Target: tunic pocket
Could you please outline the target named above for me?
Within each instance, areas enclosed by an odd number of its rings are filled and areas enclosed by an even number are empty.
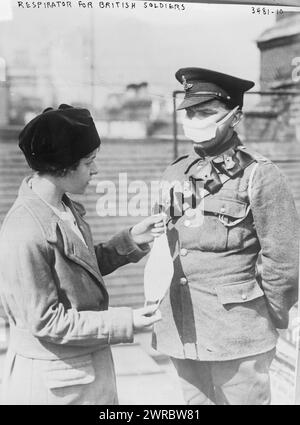
[[[223,305],[238,303],[245,303],[264,296],[264,292],[255,279],[252,280],[230,284],[221,285],[216,287],[216,290],[218,298]]]
[[[247,216],[249,209],[249,205],[245,202],[241,201],[237,199],[214,198],[204,200],[204,210],[211,213],[215,214],[222,223],[226,226],[230,227],[234,226],[239,223]]]
[[[185,217],[181,220],[182,224],[181,241],[182,245],[189,249],[198,249],[205,251],[221,252],[231,249],[235,249],[243,246],[243,239],[245,235],[245,223],[242,223],[247,216],[248,212],[248,203],[234,199],[219,198],[213,197],[208,197],[203,200],[203,204],[199,206],[204,215],[203,221],[197,229],[185,226],[186,221]]]
[[[247,216],[249,212],[249,204],[246,203],[237,199],[221,198],[209,198],[204,200],[204,211],[206,223],[201,229],[202,231],[207,223],[208,227],[207,232],[205,228],[204,235],[207,235],[209,241],[213,236],[215,238],[214,245],[210,241],[209,245],[213,251],[222,251],[242,248],[246,237],[247,237],[249,224]],[[201,249],[205,249],[205,238],[201,242]]]

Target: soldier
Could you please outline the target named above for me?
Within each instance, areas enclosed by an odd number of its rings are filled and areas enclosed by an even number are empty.
[[[174,265],[174,273],[170,289],[161,304],[162,321],[154,326],[153,347],[171,357],[181,382],[186,404],[270,404],[269,368],[274,356],[279,329],[288,328],[288,311],[297,299],[298,247],[298,218],[289,185],[280,170],[269,160],[243,146],[234,129],[242,117],[243,94],[254,86],[252,82],[221,73],[199,68],[185,68],[177,71],[176,78],[185,88],[185,98],[178,108],[187,110],[183,125],[185,135],[194,142],[192,152],[177,159],[166,169],[162,180],[171,187],[162,207],[168,215],[167,234]],[[260,274],[257,267],[259,257],[261,261]]]

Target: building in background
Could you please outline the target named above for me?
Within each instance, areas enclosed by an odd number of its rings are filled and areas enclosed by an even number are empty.
[[[43,67],[43,54],[40,55],[41,61],[37,64],[33,59],[26,48],[20,48],[15,50],[7,67],[7,104],[9,125],[22,125],[28,122],[34,116],[42,110],[47,104],[51,104],[54,95],[51,83],[51,77],[46,67]]]
[[[277,17],[275,25],[262,33],[257,42],[261,57],[260,74],[260,91],[279,91],[283,94],[274,96],[268,95],[262,96],[258,104],[252,110],[247,112],[245,128],[247,140],[252,141],[260,140],[264,142],[268,142],[284,144],[284,150],[300,154],[300,72],[298,72],[298,78],[296,66],[300,63],[300,13],[293,13],[285,13]],[[299,91],[299,95],[285,94],[288,91]]]
[[[110,138],[126,138],[141,139],[150,136],[156,136],[168,133],[171,136],[171,126],[172,118],[171,111],[165,98],[163,97],[154,97],[149,94],[149,86],[147,82],[129,83],[123,93],[113,93],[109,94],[103,108],[96,115],[99,132],[104,136]]]
[[[14,125],[22,125],[46,107],[54,105],[62,99],[67,103],[91,107],[91,91],[95,89],[90,86],[90,63],[88,54],[90,46],[87,30],[80,31],[76,29],[66,30],[63,36],[55,33],[38,39],[37,30],[33,28],[30,33],[37,41],[33,43],[29,43],[22,39],[17,37],[14,31],[15,21],[2,33],[8,38],[12,34],[10,48],[0,43],[0,52],[6,64],[6,99],[3,106],[8,116],[8,123]]]

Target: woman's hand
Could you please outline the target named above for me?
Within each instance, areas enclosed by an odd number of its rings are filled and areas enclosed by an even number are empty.
[[[154,304],[152,305],[146,306],[142,308],[133,310],[133,327],[135,331],[141,330],[147,327],[152,325],[156,322],[160,320],[161,320],[161,314],[159,310],[157,310],[158,306],[158,304]]]
[[[157,214],[146,218],[132,227],[131,231],[131,235],[136,244],[143,244],[147,243],[152,242],[154,238],[160,236],[164,231],[164,221],[167,217],[163,214]]]

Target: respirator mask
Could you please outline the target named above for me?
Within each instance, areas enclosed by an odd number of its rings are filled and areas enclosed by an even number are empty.
[[[228,113],[225,117],[218,121],[223,114],[223,111],[215,114],[203,119],[200,119],[195,117],[191,119],[187,118],[183,118],[183,130],[186,137],[192,140],[196,143],[201,143],[209,141],[215,138],[217,134],[218,129],[232,117],[235,113],[238,110],[239,106],[237,106]],[[238,123],[238,122],[233,125],[234,128]]]

